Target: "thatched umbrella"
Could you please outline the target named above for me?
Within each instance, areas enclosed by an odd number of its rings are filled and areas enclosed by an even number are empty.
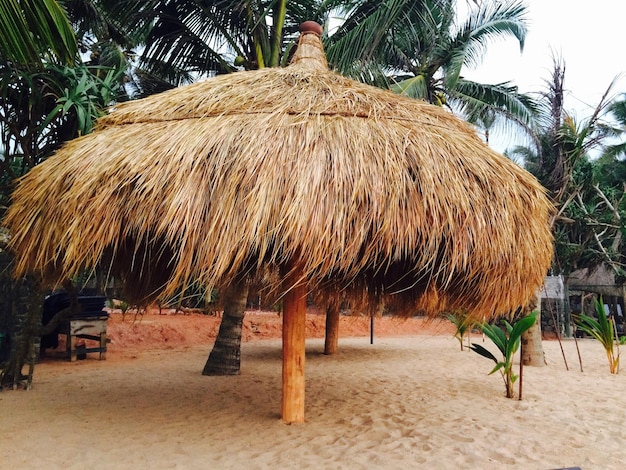
[[[284,300],[283,357],[283,419],[289,422],[304,420],[304,317],[306,292],[314,288],[339,288],[353,300],[385,301],[394,312],[434,313],[461,308],[473,318],[489,318],[523,305],[539,288],[553,253],[548,219],[551,208],[543,189],[530,174],[484,145],[471,127],[443,109],[350,80],[328,70],[317,27],[304,29],[290,67],[243,72],[219,77],[121,105],[99,121],[96,132],[69,142],[53,157],[30,172],[17,186],[5,223],[11,230],[17,275],[34,271],[53,284],[106,260],[112,272],[123,275],[138,297],[170,295],[191,281],[208,286],[223,286],[270,265],[282,271],[281,283],[271,286]]]

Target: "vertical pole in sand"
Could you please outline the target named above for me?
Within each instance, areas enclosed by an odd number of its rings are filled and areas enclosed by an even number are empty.
[[[523,354],[524,345],[523,340],[520,344],[520,356],[519,377],[519,396],[518,398],[521,402],[522,399],[523,385]]]
[[[302,277],[302,271],[299,266],[291,265],[288,272],[286,286],[288,290],[283,299],[282,365],[282,408],[281,415],[284,422],[288,424],[304,422],[305,388],[305,353],[306,319],[306,299],[307,289]]]
[[[374,313],[372,312],[370,316],[370,344],[374,345]]]
[[[576,333],[574,333],[574,340],[576,348],[579,361],[579,363],[581,374],[583,371],[582,359],[581,356],[579,346],[577,340]]]
[[[551,304],[549,304],[549,308],[551,315],[555,331],[560,348],[566,369],[568,371],[570,370],[569,369],[566,357],[564,351],[561,338],[560,332],[560,328],[557,324],[553,309]]]
[[[619,372],[619,361],[620,353],[619,348],[620,342],[615,319],[614,315],[611,315],[612,325],[615,338],[615,344],[617,351],[617,359],[618,359],[616,371],[615,373],[618,374]]]

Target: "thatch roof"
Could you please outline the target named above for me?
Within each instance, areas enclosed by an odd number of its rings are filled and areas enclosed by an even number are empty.
[[[98,123],[96,132],[67,143],[57,154],[31,171],[17,186],[5,223],[11,230],[17,275],[35,271],[54,283],[105,260],[114,272],[124,273],[137,295],[170,294],[187,282],[198,281],[207,286],[226,285],[236,276],[267,266],[301,265],[311,288],[332,283],[356,298],[362,295],[399,300],[413,312],[462,308],[476,316],[489,316],[517,308],[538,290],[553,255],[548,219],[551,206],[541,186],[530,174],[483,144],[472,127],[443,109],[350,80],[328,70],[318,35],[305,33],[290,67],[234,73],[119,105]]]
[[[567,277],[567,285],[569,290],[575,290],[598,293],[599,295],[625,297],[626,293],[626,285],[617,279],[616,272],[607,264],[603,263],[593,268],[584,268],[573,271]]]

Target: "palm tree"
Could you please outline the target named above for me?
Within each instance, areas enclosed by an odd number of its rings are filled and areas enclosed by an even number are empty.
[[[144,2],[136,1],[90,0],[67,0],[63,2],[69,18],[75,30],[79,49],[83,57],[89,57],[85,61],[88,65],[127,71],[128,73],[136,53],[134,49],[144,43],[149,29],[147,24],[138,25],[132,18],[131,12]]]
[[[565,86],[565,66],[562,60],[555,59],[552,75],[546,83],[547,88],[538,101],[541,105],[539,109],[537,130],[532,146],[521,146],[512,150],[511,155],[525,161],[526,168],[534,174],[547,189],[556,207],[556,213],[552,220],[552,224],[555,241],[555,255],[552,272],[566,275],[574,269],[595,266],[605,261],[619,273],[621,269],[621,257],[618,252],[621,242],[621,218],[617,209],[623,196],[614,197],[594,175],[593,168],[598,166],[589,157],[589,152],[595,149],[601,149],[606,137],[615,134],[604,118],[609,107],[609,94],[613,84],[609,86],[601,100],[586,119],[578,120],[564,108]],[[541,335],[538,329],[534,328],[523,338],[539,348]],[[543,365],[543,353],[539,354],[538,364],[527,356],[533,352],[533,347],[525,347],[525,360],[534,365]]]
[[[114,99],[119,99],[125,63],[119,63],[114,67],[108,67],[100,63],[85,63],[78,57],[79,42],[84,43],[84,36],[96,37],[92,31],[77,35],[73,32],[70,19],[58,2],[29,0],[24,2],[1,2],[0,7],[0,33],[5,41],[0,41],[0,152],[4,156],[0,161],[0,205],[6,204],[12,181],[46,158],[64,142],[78,135],[90,132],[94,121]]]
[[[17,175],[28,156],[28,152],[33,146],[32,131],[24,134],[24,130],[29,131],[40,124],[35,118],[40,103],[31,103],[29,90],[38,88],[36,78],[42,76],[46,63],[60,65],[73,63],[76,56],[77,46],[70,24],[58,3],[39,0],[18,2],[14,1],[0,2],[0,146],[0,214],[3,214],[13,176]],[[17,384],[22,380],[22,370],[34,343],[30,329],[37,324],[37,314],[39,310],[33,305],[39,299],[35,292],[34,284],[25,280],[16,282],[7,275],[11,270],[12,257],[5,251],[6,235],[0,241],[0,264],[2,268],[2,286],[0,298],[0,329],[10,332],[11,352],[0,373],[0,386],[10,383]],[[16,146],[23,148],[22,155],[15,159]]]
[[[490,43],[497,39],[515,38],[523,49],[527,27],[526,8],[521,1],[496,2],[485,1],[471,7],[467,18],[459,24],[455,0],[387,0],[382,2],[369,0],[354,0],[346,4],[347,20],[329,40],[328,58],[341,72],[374,84],[386,84],[399,93],[453,109],[471,122],[475,122],[489,110],[505,122],[518,124],[527,130],[533,123],[534,103],[529,97],[519,94],[517,88],[509,83],[484,84],[465,79],[463,69],[478,66]]]
[[[526,164],[526,168],[534,174],[549,191],[558,209],[558,216],[554,218],[553,225],[557,226],[561,220],[559,217],[576,199],[585,185],[591,183],[584,179],[591,176],[589,164],[589,152],[595,149],[602,149],[606,138],[615,134],[615,129],[607,125],[605,117],[610,108],[610,92],[614,84],[610,84],[601,99],[588,118],[579,121],[564,108],[565,86],[565,66],[562,60],[555,58],[553,72],[547,84],[547,89],[538,100],[541,104],[538,109],[538,126],[532,146],[521,146],[512,150],[512,155],[522,158]]]

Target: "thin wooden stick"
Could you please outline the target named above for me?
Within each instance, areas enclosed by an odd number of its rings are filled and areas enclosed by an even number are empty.
[[[560,332],[558,327],[552,306],[550,304],[549,308],[553,322],[557,339],[559,343],[566,370],[569,371],[568,363],[567,362],[562,343],[561,338]]]
[[[521,342],[520,349],[520,356],[519,377],[519,395],[518,400],[520,401],[522,400],[523,382],[523,352],[524,346],[523,342]]]
[[[618,334],[614,315],[612,315],[611,318],[614,334],[617,353],[617,365],[615,373],[619,373],[619,360],[620,356],[619,345],[620,343]]]
[[[582,374],[583,370],[582,360],[578,343],[576,335],[576,333],[574,330],[574,340],[576,347],[578,358],[579,360],[580,370]],[[571,313],[570,314],[570,323],[572,322]]]

